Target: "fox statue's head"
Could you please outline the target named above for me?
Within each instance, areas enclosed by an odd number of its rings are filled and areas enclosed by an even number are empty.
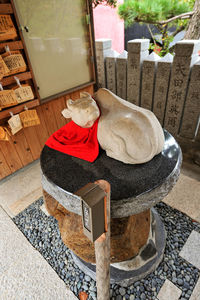
[[[62,111],[62,115],[66,118],[70,118],[78,125],[84,128],[88,128],[91,127],[100,115],[100,112],[98,107],[95,101],[88,92],[84,92],[80,94],[81,98],[75,101],[71,100],[72,99],[67,100],[66,105],[67,103],[67,108]]]

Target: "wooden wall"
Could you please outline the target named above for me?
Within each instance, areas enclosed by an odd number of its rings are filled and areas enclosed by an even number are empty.
[[[93,95],[93,87],[92,85],[83,89],[72,93],[60,98],[50,101],[39,106],[36,109],[40,119],[40,125],[35,126],[27,128],[21,130],[13,136],[11,136],[9,141],[0,141],[0,180],[21,168],[22,168],[40,157],[40,154],[45,142],[51,134],[61,127],[66,124],[70,120],[67,120],[61,115],[61,111],[66,107],[66,100],[70,98],[74,100],[78,99],[81,91],[86,91]]]

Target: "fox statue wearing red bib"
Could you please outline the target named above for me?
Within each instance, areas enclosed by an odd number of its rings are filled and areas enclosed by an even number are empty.
[[[144,109],[122,99],[106,89],[100,88],[94,96],[95,100],[86,92],[82,93],[82,98],[75,101],[67,100],[67,108],[62,111],[63,117],[70,118],[78,125],[84,128],[92,127],[96,119],[100,116],[97,131],[97,137],[101,148],[105,150],[108,156],[128,164],[139,164],[147,162],[162,151],[164,144],[164,136],[162,128],[159,122],[155,116],[151,111]]]

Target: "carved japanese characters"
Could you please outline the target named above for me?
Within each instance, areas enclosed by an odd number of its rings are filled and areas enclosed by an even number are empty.
[[[66,109],[62,112],[65,117],[71,117],[74,122],[80,126],[85,127],[91,127],[96,119],[99,117],[99,106],[101,113],[98,125],[97,137],[100,145],[106,152],[108,156],[123,162],[125,163],[134,164],[144,163],[152,159],[154,156],[162,151],[164,143],[164,138],[163,131],[160,124],[155,116],[152,112],[137,106],[122,99],[106,89],[100,88],[94,96],[97,103],[97,105],[88,93],[84,93],[84,98],[75,101],[69,100],[67,102],[68,109]]]

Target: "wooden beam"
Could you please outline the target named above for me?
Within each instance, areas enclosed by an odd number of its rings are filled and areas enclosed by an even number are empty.
[[[24,81],[30,79],[32,79],[32,76],[30,71],[26,72],[15,74],[11,76],[7,77],[5,77],[1,80],[2,86],[6,86],[17,82],[15,80],[14,77],[15,76],[17,76],[18,77],[20,81]]]
[[[0,52],[5,52],[5,46],[9,46],[9,48],[11,51],[14,50],[20,50],[24,48],[23,45],[22,41],[14,41],[10,42],[6,42],[0,43]]]
[[[1,150],[4,156],[8,166],[9,166],[12,173],[23,167],[23,165],[15,148],[15,146],[12,140],[13,139],[9,139],[9,141],[1,141],[0,144],[0,152]]]
[[[4,110],[0,111],[0,119],[4,119],[5,118],[10,117],[10,113],[8,112],[13,112],[11,113],[15,114],[19,113],[23,111],[25,106],[29,109],[30,108],[32,108],[38,106],[40,104],[38,99],[34,99],[34,100],[22,103],[22,104],[16,106],[10,107]]]
[[[51,103],[46,103],[42,105],[43,118],[44,118],[46,126],[48,133],[49,136],[55,132],[59,127],[56,121],[53,107]]]
[[[1,151],[0,149],[0,179],[1,179],[7,176],[12,173],[9,166],[8,165],[2,152]],[[7,143],[7,141],[1,141],[1,143]]]
[[[14,145],[20,159],[23,165],[24,166],[25,166],[33,161],[34,159],[32,155],[32,153],[29,145],[24,134],[24,130],[22,129],[14,135],[11,136],[12,141]]]
[[[12,14],[13,13],[13,9],[11,4],[7,3],[9,4],[0,4],[0,14]]]

